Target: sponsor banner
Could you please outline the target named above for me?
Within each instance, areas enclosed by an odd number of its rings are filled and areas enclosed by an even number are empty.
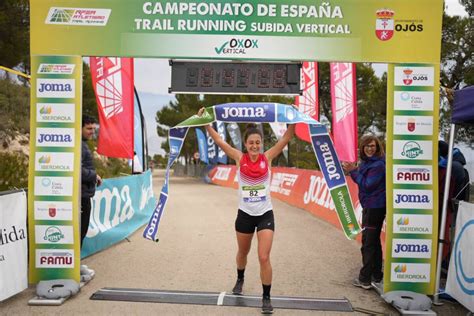
[[[433,127],[433,116],[410,116],[394,115],[394,127],[393,131],[394,135],[433,135],[434,130]]]
[[[142,174],[110,179],[105,179],[102,185],[98,187],[92,201],[91,218],[87,235],[84,240],[81,252],[81,258],[86,257],[117,243],[129,236],[146,223],[151,215],[157,203],[153,191],[151,170],[148,170]]]
[[[357,108],[356,85],[356,67],[354,63],[330,63],[331,100],[332,112],[332,133],[334,144],[340,160],[350,162],[357,162],[357,157],[358,145],[357,139],[358,135],[357,128]]]
[[[428,239],[401,239],[393,238],[392,241],[392,251],[391,256],[394,258],[431,258],[432,250],[432,240]]]
[[[75,26],[103,26],[107,25],[108,20],[112,10],[110,9],[87,8],[55,7],[51,7],[44,23],[47,24],[72,25]]]
[[[227,156],[223,150],[219,147],[216,144],[217,154],[217,162],[221,164],[227,164]],[[223,122],[218,121],[217,123],[216,121],[216,130],[220,136],[223,140],[226,140],[226,132],[225,123]]]
[[[36,98],[75,98],[75,79],[51,79],[38,78],[36,81]]]
[[[99,121],[100,127],[98,141],[97,152],[108,157],[113,157],[133,159],[134,154],[134,74],[133,59],[129,58],[105,57],[91,57],[90,61],[92,82],[98,106]]]
[[[279,172],[273,172],[272,175],[270,187],[270,191],[278,193],[286,196],[290,196],[290,195],[298,177],[298,175],[296,174],[287,173]]]
[[[433,141],[409,140],[394,140],[393,145],[394,150],[394,154],[393,159],[398,159],[421,160],[433,160],[433,155],[432,151],[433,147]]]
[[[401,263],[391,263],[390,276],[390,282],[399,282],[422,283],[430,283],[431,268],[430,264],[422,263]]]
[[[195,115],[180,123],[175,127],[170,129],[169,136],[170,152],[164,185],[160,196],[166,195],[161,206],[156,208],[143,235],[146,239],[156,240],[158,224],[167,199],[169,170],[178,155],[185,137],[186,132],[178,133],[177,130],[182,129],[186,130],[192,126],[200,126],[213,123],[212,117],[228,119],[239,121],[242,114],[244,120],[250,119],[249,115],[253,115],[252,121],[260,123],[271,123],[276,122],[305,123],[310,124],[310,130],[313,142],[314,151],[322,170],[326,181],[332,189],[338,189],[343,198],[339,198],[339,203],[335,204],[337,211],[338,217],[342,225],[347,238],[355,238],[357,234],[361,231],[358,223],[351,220],[350,219],[355,217],[351,199],[348,193],[347,184],[340,164],[328,134],[324,126],[308,116],[299,112],[291,106],[282,104],[252,103],[229,103],[206,108],[202,117]],[[181,144],[177,152],[178,146],[173,147],[173,139],[179,140]],[[274,119],[271,121],[267,120],[269,117]],[[342,215],[347,213],[347,217]],[[211,113],[215,113],[214,117]],[[180,138],[176,138],[179,134]]]
[[[433,224],[432,226],[433,219],[433,215],[402,214],[393,214],[393,221],[394,224],[393,229],[393,233],[402,234],[432,234],[433,230]]]
[[[70,202],[48,201],[34,201],[34,220],[66,221],[72,221],[73,211],[72,204],[74,203]]]
[[[199,155],[200,160],[206,164],[208,164],[209,163],[208,156],[207,139],[202,130],[197,128],[196,130],[196,134],[198,143]]]
[[[433,210],[433,190],[398,189],[393,189],[393,209],[418,209]]]
[[[25,191],[0,196],[0,213],[1,211],[0,231],[0,302],[28,288],[28,280],[27,275],[28,265],[27,216],[27,197]]]
[[[291,1],[249,0],[233,0],[190,2],[186,0],[170,1],[163,0],[146,2],[135,0],[96,0],[92,9],[89,1],[67,0],[44,0],[33,2],[31,6],[31,27],[32,31],[31,54],[43,54],[126,57],[130,56],[217,59],[308,60],[366,62],[438,62],[441,50],[442,0],[421,1],[401,0],[395,2],[366,0],[354,1],[334,1],[329,4],[310,0]]]
[[[71,249],[36,249],[36,268],[58,268],[73,269],[75,261],[74,258],[74,251]]]
[[[72,196],[73,192],[73,177],[58,177],[38,176],[34,176],[34,194],[37,196]]]
[[[392,273],[384,273],[384,292],[406,290],[431,295],[435,294],[435,279],[437,255],[438,229],[438,150],[439,100],[439,63],[427,64],[395,64],[389,65],[387,80],[387,111],[386,176],[387,211],[386,220],[386,253],[384,270]],[[409,258],[405,264],[400,258]],[[423,272],[417,269],[424,266]]]
[[[395,66],[394,73],[394,86],[414,86],[433,87],[434,83],[434,67],[419,67],[405,66],[401,67]]]
[[[229,135],[235,148],[241,151],[242,151],[242,141],[241,132],[239,127],[238,124],[234,123],[228,123],[226,127]]]
[[[74,153],[64,152],[65,153],[57,152],[35,152],[35,171],[51,171],[72,172],[74,167]]]
[[[74,71],[76,65],[74,64],[57,64],[41,63],[38,68],[37,74],[56,75],[72,75]]]
[[[446,286],[446,292],[472,312],[474,309],[474,281],[473,277],[474,273],[474,253],[472,245],[474,238],[474,204],[460,201],[456,222],[456,229],[454,243],[454,248],[451,255]]]
[[[37,118],[37,122],[71,123],[75,123],[75,105],[72,103],[37,103],[36,106],[37,111],[36,114]]]
[[[319,120],[319,93],[318,70],[318,66],[317,62],[311,62],[305,61],[303,64],[301,74],[301,87],[303,91],[302,96],[295,96],[295,104],[299,111],[307,115],[316,120]],[[295,132],[296,136],[302,140],[311,143],[308,125],[297,122]]]
[[[82,56],[62,56],[32,55],[31,62],[32,76],[31,80],[30,123],[31,139],[35,140],[30,143],[28,202],[28,229],[29,247],[28,282],[35,284],[42,280],[61,279],[71,279],[80,282],[79,228],[81,151],[81,142],[82,88]],[[73,255],[67,258],[73,262],[66,269],[62,266],[61,259],[55,259],[53,255],[45,259],[38,257],[40,248],[49,248],[43,244],[54,244],[54,248],[59,252],[69,252]],[[45,176],[45,171],[49,174],[56,172],[62,176]],[[64,122],[69,128],[60,127]],[[68,176],[63,176],[65,171]]]
[[[74,244],[73,228],[72,226],[60,225],[35,225],[35,244]]]
[[[432,111],[434,102],[434,93],[430,91],[394,91],[394,110],[398,110],[417,111]]]
[[[433,169],[432,165],[397,165],[393,164],[393,183],[398,184],[433,184]]]
[[[213,165],[217,164],[217,146],[212,138],[206,130],[206,140],[207,154],[206,154],[208,161],[209,164]],[[215,128],[215,124],[213,122],[213,128]]]
[[[36,128],[36,141],[35,145],[38,147],[75,147],[75,128]]]

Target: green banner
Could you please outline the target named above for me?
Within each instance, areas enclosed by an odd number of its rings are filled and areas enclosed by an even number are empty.
[[[317,1],[309,0],[258,1],[254,0],[166,1],[120,0],[44,0],[31,2],[31,54],[139,57],[225,59],[240,60],[302,60],[372,62],[439,62],[440,48],[441,35],[443,0],[400,0],[396,1],[350,0]]]
[[[36,283],[42,280],[55,279],[73,279],[79,282],[80,261],[79,208],[81,157],[82,69],[82,58],[78,56],[32,56],[31,61],[30,141],[28,200],[29,271],[29,283]]]
[[[384,291],[405,290],[434,295],[436,269],[438,225],[438,153],[437,142],[439,115],[439,64],[395,64],[389,66],[388,80],[387,137],[387,196],[386,241],[384,276]]]

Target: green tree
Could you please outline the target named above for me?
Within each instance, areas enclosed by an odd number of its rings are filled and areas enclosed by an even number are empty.
[[[83,78],[82,101],[82,110],[83,114],[86,114],[93,117],[98,121],[98,112],[97,107],[98,107],[95,94],[93,87],[91,76],[90,68],[87,63],[83,62]]]

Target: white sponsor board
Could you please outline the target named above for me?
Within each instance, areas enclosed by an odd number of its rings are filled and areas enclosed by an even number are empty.
[[[401,165],[393,164],[393,183],[398,184],[432,184],[433,180],[433,174],[431,165]]]
[[[51,7],[45,20],[45,24],[75,25],[76,26],[106,26],[112,9],[84,8],[53,7]]]
[[[430,91],[394,91],[394,110],[404,110],[427,111],[432,111],[434,102],[434,93]]]
[[[427,263],[391,263],[391,276],[390,278],[391,282],[400,282],[423,283],[429,283],[430,281],[431,266]]]
[[[297,179],[298,179],[298,175],[285,173],[284,173],[277,172],[272,174],[272,178],[271,182],[270,187],[271,192],[275,192],[288,196],[291,194],[292,189],[295,184]]]
[[[34,201],[34,216],[35,220],[72,220],[73,209],[72,202],[47,201]]]
[[[432,234],[433,230],[433,215],[405,214],[393,214],[393,233],[414,234]]]
[[[52,122],[71,123],[75,123],[75,104],[71,103],[36,103],[36,122]]]
[[[56,171],[69,172],[73,171],[74,167],[74,153],[50,152],[35,152],[35,171]]]
[[[74,128],[36,128],[36,147],[74,147],[75,141],[75,132]]]
[[[394,72],[394,86],[423,86],[432,87],[434,84],[434,67],[422,67],[396,66]]]
[[[73,230],[73,226],[57,225],[35,225],[35,244],[73,244],[74,242]]]
[[[228,180],[231,172],[231,168],[225,167],[218,167],[216,172],[213,177],[213,180],[217,180],[226,181]]]
[[[72,196],[73,190],[73,177],[55,177],[39,176],[35,176],[34,181],[35,181],[34,194],[37,196]]]
[[[394,135],[433,135],[433,116],[405,116],[395,115],[394,118],[393,129]]]
[[[28,245],[27,226],[26,228],[27,218],[27,200],[26,191],[19,192],[0,196],[0,302],[28,288]],[[0,314],[4,315],[1,311],[5,305],[0,304]],[[5,315],[9,313],[5,311]],[[9,314],[16,314],[12,312]]]
[[[75,67],[75,64],[55,64],[41,63],[38,68],[37,74],[47,74],[54,75],[58,74],[65,75],[72,75],[74,71]]]
[[[393,189],[393,209],[433,209],[433,190],[418,190],[412,189],[408,190],[400,189]]]
[[[432,250],[432,239],[398,239],[394,238],[392,241],[392,258],[431,258]]]
[[[421,160],[429,160],[433,159],[432,149],[433,147],[433,141],[407,140],[393,140],[393,159],[398,159]]]
[[[36,249],[36,268],[74,268],[74,249]]]
[[[52,79],[38,78],[36,84],[36,98],[75,98],[75,79]]]

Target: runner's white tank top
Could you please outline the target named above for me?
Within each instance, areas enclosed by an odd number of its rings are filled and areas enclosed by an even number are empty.
[[[239,209],[252,216],[258,216],[262,215],[266,212],[273,209],[270,193],[270,187],[271,173],[267,158],[262,154],[260,154],[256,162],[252,162],[248,154],[244,154],[239,163],[239,168],[237,172],[238,176],[239,190]]]

